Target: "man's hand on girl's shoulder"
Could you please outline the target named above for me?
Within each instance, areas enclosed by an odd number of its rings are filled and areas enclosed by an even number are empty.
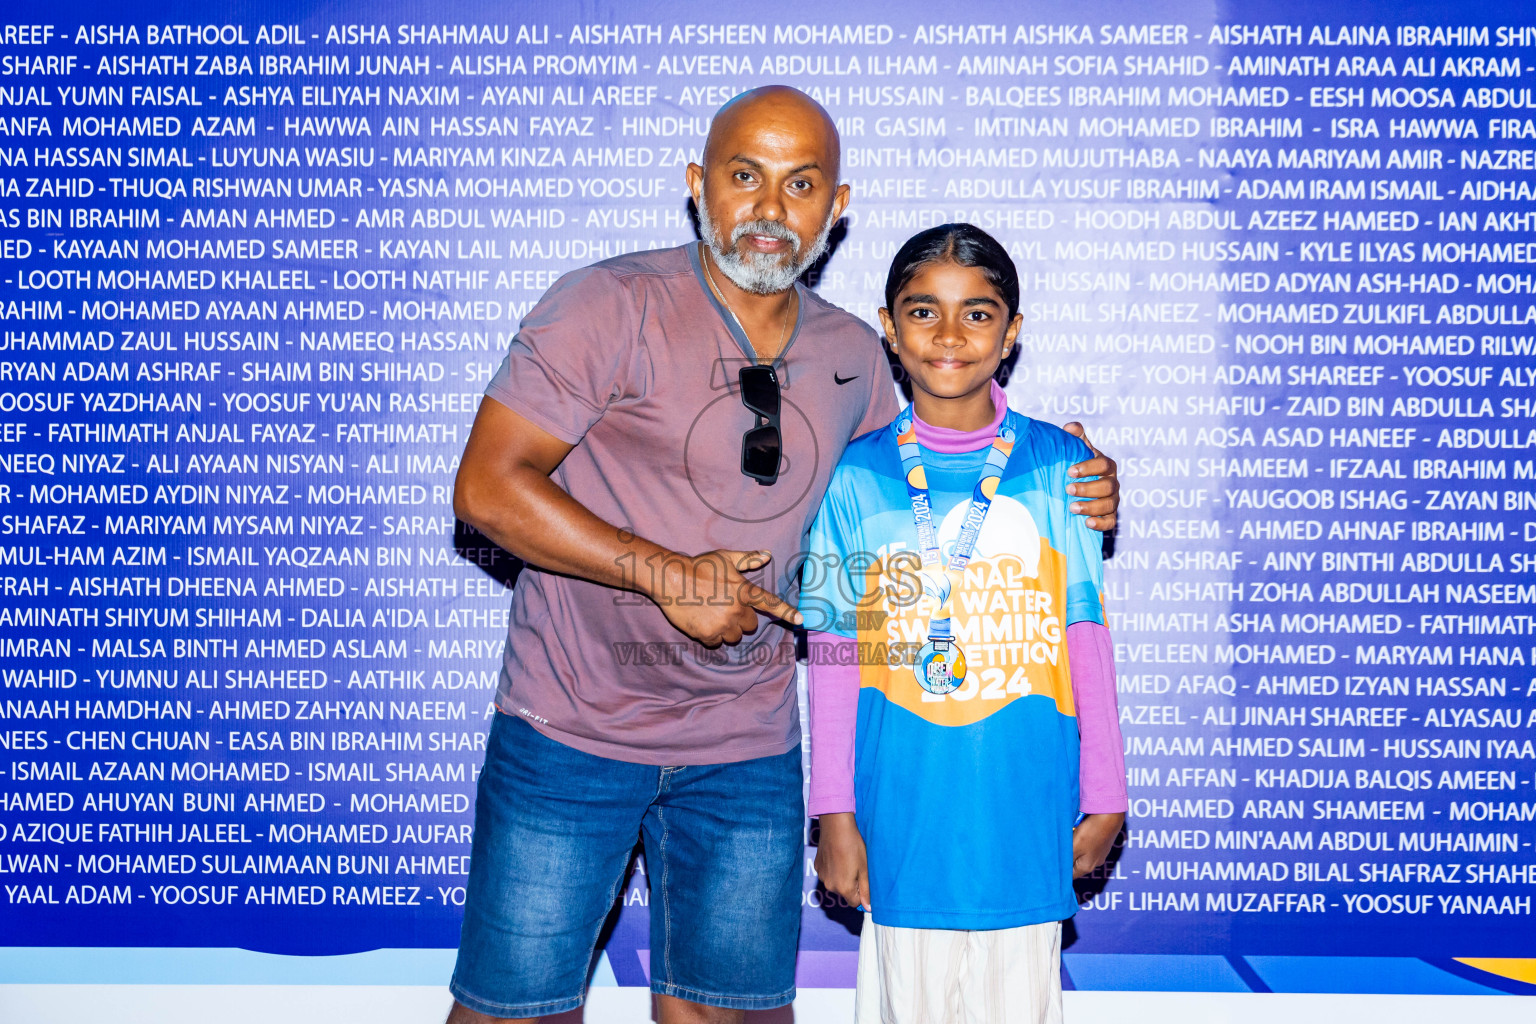
[[[1095,457],[1070,467],[1069,475],[1075,478],[1095,477],[1099,479],[1068,484],[1067,491],[1069,495],[1090,500],[1076,502],[1071,507],[1072,512],[1087,516],[1087,525],[1096,531],[1109,532],[1115,528],[1120,497],[1116,461],[1102,453],[1089,441],[1081,424],[1075,421],[1064,424],[1063,429],[1084,441]]]

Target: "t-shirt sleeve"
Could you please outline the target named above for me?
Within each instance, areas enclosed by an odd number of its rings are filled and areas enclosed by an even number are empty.
[[[1080,737],[1080,809],[1085,813],[1123,812],[1127,809],[1124,760],[1118,715],[1113,655],[1103,602],[1102,535],[1087,528],[1086,517],[1070,512],[1071,497],[1065,493],[1067,468],[1092,455],[1081,440],[1064,434],[1065,448],[1058,484],[1058,496],[1066,507],[1067,615],[1069,659]]]
[[[1078,622],[1068,627],[1067,638],[1071,676],[1080,740],[1079,780],[1080,810],[1085,814],[1126,812],[1128,806],[1122,733],[1120,729],[1112,642],[1107,628],[1096,623]]]
[[[863,417],[852,435],[857,437],[888,425],[895,419],[900,410],[896,397],[896,388],[882,342],[877,339],[872,339],[873,356],[870,374],[871,382],[868,405]]]
[[[807,631],[807,683],[810,718],[810,788],[808,806],[810,816],[855,810],[853,779],[854,752],[860,671],[857,661],[856,583],[863,575],[858,553],[862,545],[858,514],[846,471],[840,467],[834,474],[807,540],[799,603]]]
[[[811,631],[807,635],[807,691],[810,722],[810,773],[806,812],[810,816],[855,811],[854,758],[860,679],[856,641],[833,634]]]
[[[1091,457],[1091,451],[1080,440],[1064,434],[1067,442],[1065,455],[1061,464],[1058,497],[1066,509],[1064,542],[1067,567],[1067,595],[1066,624],[1085,621],[1107,625],[1103,604],[1103,580],[1102,535],[1087,526],[1086,517],[1070,512],[1070,505],[1074,500],[1064,489],[1069,480],[1065,473],[1068,467]]]
[[[863,572],[858,514],[845,471],[840,466],[834,473],[821,507],[808,535],[802,568],[799,607],[806,629],[851,639],[857,636],[855,612],[860,595]]]
[[[500,367],[486,388],[486,395],[568,444],[577,444],[614,399],[625,393],[638,341],[633,305],[625,284],[610,271],[600,267],[588,267],[563,275],[525,316]]]

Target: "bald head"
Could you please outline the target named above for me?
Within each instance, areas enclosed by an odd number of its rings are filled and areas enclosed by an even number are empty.
[[[770,85],[750,90],[731,99],[716,112],[705,144],[704,157],[706,166],[718,159],[728,159],[747,141],[756,137],[765,137],[776,142],[792,138],[800,143],[800,148],[813,150],[821,156],[817,162],[829,182],[836,183],[840,177],[840,140],[835,123],[822,105],[805,93],[790,86]]]
[[[701,164],[690,164],[685,175],[699,213],[701,235],[720,270],[743,291],[764,296],[784,292],[824,251],[829,232],[849,201],[848,186],[840,184],[840,145],[836,127],[823,107],[801,91],[785,86],[767,86],[742,94],[719,109],[712,123]]]

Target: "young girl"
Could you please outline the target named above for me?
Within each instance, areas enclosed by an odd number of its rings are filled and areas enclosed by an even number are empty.
[[[1021,324],[1017,270],[997,240],[970,224],[948,224],[914,235],[894,257],[880,314],[886,337],[911,380],[913,403],[890,425],[851,442],[835,472],[811,535],[800,603],[810,635],[811,776],[809,813],[821,819],[816,869],[826,887],[871,913],[861,934],[857,990],[858,1024],[1054,1022],[1060,1019],[1060,921],[1076,912],[1072,880],[1102,864],[1123,822],[1126,799],[1111,650],[1103,615],[1100,541],[1063,498],[1069,466],[1089,455],[1085,444],[1057,428],[1011,411],[993,375],[1016,341]]]

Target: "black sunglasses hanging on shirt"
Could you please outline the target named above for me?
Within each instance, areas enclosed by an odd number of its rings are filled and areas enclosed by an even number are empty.
[[[757,424],[745,432],[742,438],[741,469],[744,474],[757,480],[760,485],[771,485],[777,481],[781,457],[780,408],[780,387],[774,368],[766,365],[753,365],[740,368],[739,375],[743,405],[757,417]]]

